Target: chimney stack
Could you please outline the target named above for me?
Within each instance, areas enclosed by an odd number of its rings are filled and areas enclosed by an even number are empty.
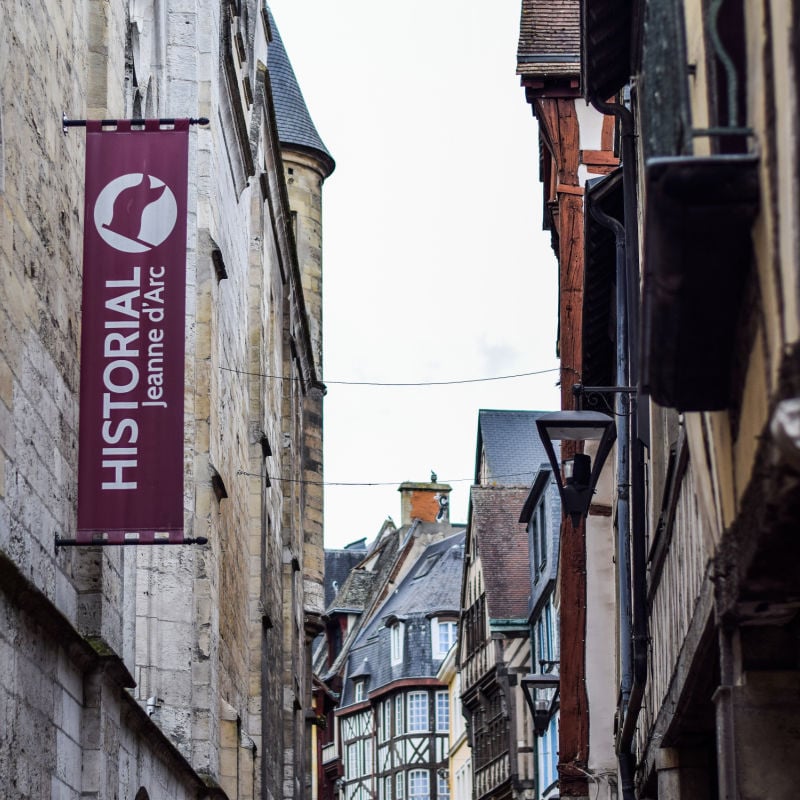
[[[401,525],[410,525],[415,518],[424,522],[449,524],[449,495],[451,491],[451,485],[435,482],[436,475],[432,474],[433,481],[427,483],[405,482],[401,484],[398,490],[401,494]]]

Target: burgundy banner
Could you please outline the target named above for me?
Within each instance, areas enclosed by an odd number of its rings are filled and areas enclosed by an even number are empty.
[[[145,543],[183,541],[183,477],[186,219],[187,212],[188,120],[176,120],[174,129],[161,130],[157,120],[147,122],[144,130],[131,131],[130,122],[119,121],[115,130],[102,130],[99,122],[87,122],[81,360],[78,512],[77,541],[88,544],[99,539],[109,542],[139,541]]]

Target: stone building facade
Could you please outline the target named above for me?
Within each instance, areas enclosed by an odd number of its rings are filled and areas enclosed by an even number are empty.
[[[334,162],[316,133],[267,7],[252,0],[212,3],[177,0],[72,0],[33,7],[0,3],[0,767],[0,794],[6,798],[299,798],[308,794],[311,689],[310,646],[323,612],[322,570],[321,190]],[[62,132],[62,115],[75,118],[208,117],[210,125],[191,129],[189,147],[183,505],[186,536],[207,538],[206,546],[57,547],[54,539],[75,539],[80,355],[84,137],[79,127]],[[272,70],[287,79],[275,89]]]

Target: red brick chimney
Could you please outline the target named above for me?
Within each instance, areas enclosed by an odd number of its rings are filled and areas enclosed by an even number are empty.
[[[436,482],[433,474],[434,481],[427,483],[405,482],[401,484],[398,490],[401,494],[401,525],[410,525],[415,518],[425,522],[434,522],[449,523],[449,495],[451,491],[451,485]]]

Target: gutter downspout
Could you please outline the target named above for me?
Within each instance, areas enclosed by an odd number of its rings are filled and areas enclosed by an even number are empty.
[[[630,415],[625,393],[617,393],[615,398],[617,423],[617,502],[616,515],[617,535],[616,560],[619,574],[617,603],[618,607],[618,637],[620,652],[620,688],[618,702],[621,716],[628,704],[632,682],[632,661],[630,552],[629,454],[630,446]],[[616,304],[619,311],[616,316],[616,385],[628,386],[627,351],[627,315],[624,311],[626,302],[626,252],[624,227],[618,220],[603,212],[593,204],[590,212],[596,221],[613,232],[615,237],[616,291]]]
[[[647,676],[647,619],[644,479],[644,446],[639,438],[638,393],[632,397],[629,407],[629,441],[634,449],[631,476],[632,524],[631,529],[632,577],[633,677],[629,696],[617,735],[617,748],[622,792],[625,800],[634,800],[635,756],[632,749],[636,725],[641,708]],[[605,102],[591,97],[591,105],[603,114],[614,114],[620,124],[622,156],[625,242],[626,306],[617,310],[626,313],[628,325],[627,362],[630,385],[638,387],[638,353],[632,343],[639,342],[639,247],[638,236],[636,135],[633,114],[622,104]]]

